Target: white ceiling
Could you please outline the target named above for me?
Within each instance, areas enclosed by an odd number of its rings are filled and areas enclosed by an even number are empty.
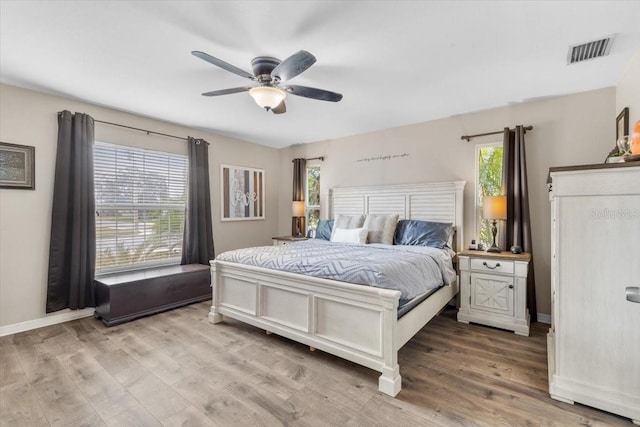
[[[0,82],[56,94],[275,147],[325,140],[521,102],[533,98],[573,93],[616,85],[635,50],[640,49],[640,1],[525,2],[521,1],[388,2],[164,1],[0,1]],[[343,93],[343,101],[334,103],[287,96],[287,114],[275,115],[261,110],[246,92],[207,99],[202,92],[246,85],[251,82],[191,56],[191,50],[201,50],[251,72],[250,59],[265,54],[283,59],[303,48],[318,57],[316,65],[289,82]],[[616,33],[610,56],[567,67],[567,46]]]

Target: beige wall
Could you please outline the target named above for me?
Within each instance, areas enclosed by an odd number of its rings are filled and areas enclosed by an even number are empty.
[[[497,130],[518,124],[533,125],[534,129],[526,134],[528,173],[532,221],[538,313],[550,314],[550,220],[548,193],[546,182],[549,167],[578,164],[601,163],[613,146],[615,138],[616,92],[614,87],[600,90],[490,110],[328,141],[291,147],[281,151],[281,185],[284,190],[291,187],[291,158],[325,156],[326,160],[321,165],[322,216],[326,217],[328,189],[333,187],[454,180],[467,180],[465,192],[465,244],[474,236],[473,204],[474,194],[474,145],[500,141],[500,135],[474,139],[470,142],[461,141],[460,136]],[[279,231],[282,235],[290,232],[291,193],[283,190],[281,194]],[[384,155],[398,155],[405,153],[409,156],[387,160],[363,162],[357,160]]]
[[[0,327],[44,317],[52,198],[57,132],[57,112],[66,109],[90,114],[93,118],[180,136],[202,137],[210,142],[210,169],[214,239],[216,253],[234,248],[267,244],[277,230],[279,165],[280,158],[278,150],[117,111],[89,104],[0,84],[0,141],[36,147],[36,191],[0,189]],[[220,222],[219,170],[221,163],[264,168],[266,181],[266,221]],[[186,145],[182,141],[100,124],[95,125],[96,140],[186,154]]]
[[[635,122],[640,120],[640,49],[635,54],[625,70],[623,75],[616,89],[616,115],[625,107],[629,107],[629,132],[633,132],[633,126]]]

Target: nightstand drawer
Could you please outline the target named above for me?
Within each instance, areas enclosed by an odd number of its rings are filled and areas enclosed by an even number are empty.
[[[494,259],[472,258],[470,261],[470,266],[471,270],[477,271],[497,273],[510,274],[514,274],[514,262],[498,259]]]

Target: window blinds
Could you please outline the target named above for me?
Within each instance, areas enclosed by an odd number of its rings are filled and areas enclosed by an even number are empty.
[[[96,274],[136,269],[165,264],[179,264],[181,257],[185,207],[187,192],[187,177],[188,161],[185,155],[138,149],[113,144],[95,143],[94,148],[94,176],[96,211]]]

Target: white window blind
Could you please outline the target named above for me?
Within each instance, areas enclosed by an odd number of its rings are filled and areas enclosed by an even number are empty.
[[[137,269],[156,265],[179,264],[181,259],[185,206],[187,191],[187,179],[188,161],[186,156],[177,154],[138,149],[122,146],[96,142],[94,146],[94,176],[96,211],[96,274]]]

